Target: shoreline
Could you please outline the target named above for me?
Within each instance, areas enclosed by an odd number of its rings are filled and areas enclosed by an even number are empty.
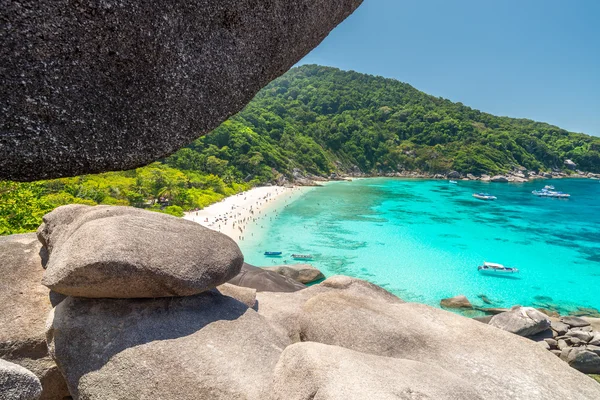
[[[205,227],[224,234],[228,236],[238,244],[245,239],[247,229],[251,224],[255,224],[270,214],[278,204],[287,199],[288,200],[298,194],[305,192],[310,186],[260,186],[225,198],[219,202],[210,205],[198,211],[185,212],[184,219],[197,223]]]

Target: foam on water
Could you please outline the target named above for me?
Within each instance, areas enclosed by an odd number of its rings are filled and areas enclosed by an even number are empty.
[[[308,253],[315,256],[313,264],[327,276],[342,274],[365,279],[382,286],[406,300],[438,306],[441,298],[464,294],[475,304],[484,305],[478,296],[484,295],[499,307],[517,304],[559,308],[562,314],[580,307],[600,308],[600,182],[591,180],[557,180],[518,184],[470,182],[460,181],[456,186],[443,181],[410,180],[375,178],[344,182],[335,182],[307,192],[273,216],[247,229],[255,235],[240,244],[248,263],[261,266],[295,262],[289,256],[293,253]],[[518,279],[484,276],[477,273],[477,268],[485,260],[519,268],[521,272]],[[542,187],[549,182],[573,196],[567,200],[539,198],[532,195],[531,191]],[[485,191],[497,196],[498,200],[490,202],[474,199],[471,193]],[[263,256],[264,251],[283,251],[284,257],[275,260]]]

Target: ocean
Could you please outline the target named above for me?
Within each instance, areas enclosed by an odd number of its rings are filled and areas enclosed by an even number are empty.
[[[477,307],[509,307],[517,304],[546,308],[565,314],[584,308],[600,309],[600,185],[599,181],[578,179],[546,180],[517,184],[460,181],[455,185],[439,180],[415,180],[388,178],[370,178],[344,182],[332,182],[304,193],[288,204],[280,204],[265,218],[246,230],[253,235],[239,244],[247,262],[259,266],[302,262],[291,260],[291,253],[313,254],[311,263],[327,276],[342,274],[364,279],[383,287],[405,300],[439,306],[440,299],[463,294]],[[520,269],[520,273],[511,278],[480,275],[476,268],[485,261],[495,262]],[[572,194],[567,200],[534,197],[530,192],[547,184],[554,184],[557,190]],[[472,193],[482,191],[498,196],[496,201],[484,201],[473,198]],[[266,251],[283,251],[283,258],[269,258],[262,254]]]

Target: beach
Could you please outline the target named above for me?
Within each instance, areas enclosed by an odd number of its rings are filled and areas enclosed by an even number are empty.
[[[310,187],[264,186],[252,189],[226,198],[201,210],[188,212],[184,214],[184,219],[198,223],[206,227],[222,233],[228,236],[238,243],[243,241],[253,233],[247,231],[249,224],[256,224],[277,210],[278,205],[284,206],[296,196],[306,191]]]

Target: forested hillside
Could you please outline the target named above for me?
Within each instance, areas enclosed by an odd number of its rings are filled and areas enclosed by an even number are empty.
[[[0,235],[34,230],[40,224],[42,215],[60,205],[72,203],[129,205],[179,215],[185,210],[199,208],[257,184],[271,181],[283,176],[291,177],[295,171],[327,176],[333,172],[361,172],[373,174],[412,170],[432,173],[443,173],[455,170],[463,173],[492,174],[507,172],[519,166],[536,171],[564,169],[564,159],[571,159],[583,170],[600,173],[600,138],[569,132],[551,125],[527,120],[493,116],[447,100],[427,95],[400,81],[308,64],[292,70],[263,89],[245,109],[213,131],[166,159],[137,170],[29,183],[0,182]]]

